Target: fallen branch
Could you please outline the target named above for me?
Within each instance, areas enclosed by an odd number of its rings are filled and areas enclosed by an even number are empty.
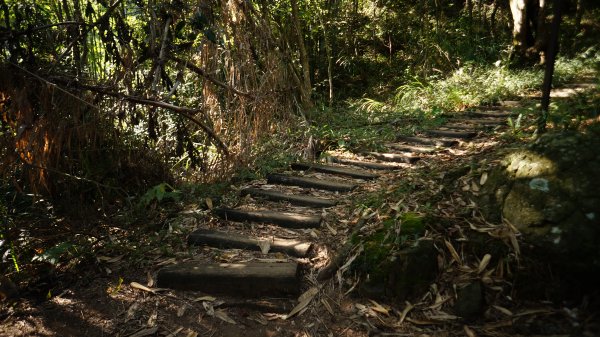
[[[214,84],[234,93],[241,96],[250,97],[254,97],[249,93],[243,92],[228,85],[227,84],[216,79],[201,68],[195,65],[190,62],[177,57],[172,55],[168,56],[169,59],[182,64],[190,70],[201,76],[205,78]]]
[[[200,109],[195,109],[174,105],[166,102],[147,99],[143,97],[133,96],[111,91],[105,87],[77,84],[80,88],[93,91],[99,93],[125,100],[130,102],[162,108],[178,113],[198,126],[212,138],[217,146],[222,150],[225,155],[229,156],[229,151],[228,147],[209,126],[194,117],[193,114],[203,111]]]

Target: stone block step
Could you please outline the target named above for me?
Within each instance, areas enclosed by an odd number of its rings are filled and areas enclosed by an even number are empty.
[[[439,138],[420,137],[416,136],[397,136],[397,141],[427,145],[439,146],[450,147],[457,145],[458,141],[454,140]]]
[[[457,118],[452,118],[448,119],[448,122],[464,123],[469,124],[482,125],[489,126],[504,125],[508,124],[506,118],[475,118],[459,117],[455,117]]]
[[[254,197],[258,197],[263,198],[274,201],[285,201],[295,205],[313,207],[331,207],[336,205],[336,202],[333,200],[326,199],[309,196],[288,194],[276,191],[260,189],[256,188],[246,188],[241,191],[241,195],[250,195]]]
[[[412,164],[420,160],[420,157],[409,156],[395,153],[388,153],[370,152],[366,152],[362,154],[378,159],[379,160],[391,162],[399,162],[403,163]]]
[[[503,118],[509,117],[515,115],[513,112],[507,111],[472,111],[474,112],[469,112],[470,115],[478,117],[505,117]]]
[[[201,291],[210,294],[223,294],[242,297],[257,297],[264,296],[273,297],[298,295],[300,291],[300,281],[298,273],[298,264],[294,262],[282,263],[214,263],[209,264],[198,262],[185,262],[160,269],[157,275],[157,287],[180,290]]]
[[[334,181],[320,179],[307,177],[303,177],[293,176],[281,174],[267,174],[267,180],[269,184],[279,184],[303,187],[306,188],[314,188],[324,190],[343,192],[348,192],[356,188],[358,186],[356,184],[352,184]]]
[[[476,131],[490,129],[488,128],[492,128],[496,125],[486,124],[462,123],[458,123],[454,122],[456,123],[447,123],[441,126],[441,128],[446,128],[458,130]]]
[[[333,156],[327,158],[328,161],[336,163],[361,167],[378,170],[394,170],[401,169],[403,166],[394,165],[390,165],[379,163],[368,162],[355,160],[346,159]]]
[[[434,147],[428,146],[421,146],[417,145],[417,146],[398,143],[388,143],[390,144],[386,144],[386,146],[395,150],[408,152],[425,153],[432,153],[438,150]]]
[[[449,138],[468,139],[474,138],[477,134],[477,132],[462,131],[454,130],[437,130],[433,129],[435,130],[426,130],[425,132],[431,135],[445,137]]]
[[[215,208],[212,212],[223,219],[240,222],[249,221],[274,224],[286,228],[316,228],[320,227],[321,221],[321,216],[308,216],[295,213],[266,211],[249,211],[226,208]]]
[[[269,248],[268,252],[280,252],[292,256],[301,258],[306,257],[311,246],[311,243],[303,242],[296,240],[283,239],[279,238],[262,239],[252,238],[238,234],[206,229],[199,229],[188,235],[188,245],[205,245],[218,248],[226,249],[231,248],[257,251],[261,251],[261,244],[264,248],[268,243]]]
[[[324,165],[320,164],[306,163],[291,163],[291,168],[295,170],[311,170],[324,173],[328,173],[340,175],[354,178],[363,179],[375,179],[380,176],[366,171],[346,168],[338,166]]]

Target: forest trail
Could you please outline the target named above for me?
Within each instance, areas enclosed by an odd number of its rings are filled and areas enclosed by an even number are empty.
[[[291,164],[288,171],[268,175],[266,180],[254,181],[238,188],[241,198],[233,204],[211,209],[212,219],[204,222],[187,239],[188,245],[197,247],[192,257],[158,268],[156,283],[157,287],[200,292],[225,298],[238,298],[232,302],[249,304],[260,311],[276,312],[279,318],[288,318],[303,310],[322,284],[336,274],[337,269],[344,267],[349,250],[344,248],[362,216],[348,207],[351,201],[359,199],[367,193],[384,190],[399,178],[398,173],[407,170],[416,170],[440,160],[451,161],[453,157],[465,155],[474,142],[485,143],[492,135],[508,128],[507,118],[514,115],[511,109],[519,104],[514,101],[506,101],[497,106],[480,107],[469,112],[446,116],[443,124],[436,128],[423,130],[410,136],[399,135],[394,143],[382,144],[380,152],[367,151],[354,154],[327,153],[319,163],[299,162]],[[209,307],[215,303],[205,302]]]

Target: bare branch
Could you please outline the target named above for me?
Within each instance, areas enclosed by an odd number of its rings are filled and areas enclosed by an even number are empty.
[[[205,78],[214,84],[234,93],[240,96],[253,97],[253,95],[249,93],[240,91],[216,79],[210,75],[204,70],[188,61],[182,59],[172,55],[171,54],[168,58],[174,61],[182,64],[190,70]]]
[[[133,96],[111,91],[104,87],[79,84],[78,86],[82,88],[121,99],[131,102],[151,106],[167,109],[178,113],[198,126],[212,138],[217,146],[222,150],[225,155],[229,156],[229,151],[228,147],[209,126],[204,123],[193,116],[195,114],[203,110],[178,106],[166,102],[147,99],[143,97]]]

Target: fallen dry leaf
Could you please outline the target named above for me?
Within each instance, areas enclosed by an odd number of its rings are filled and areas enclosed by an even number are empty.
[[[486,172],[484,172],[481,176],[479,184],[483,186],[487,181],[488,177],[488,173]]]
[[[181,331],[183,331],[184,328],[182,327],[180,327],[171,333],[165,336],[168,337],[174,337],[178,335]]]
[[[259,245],[262,254],[267,254],[269,251],[271,247],[270,242],[267,240],[263,240],[258,242],[258,247]]]
[[[461,259],[459,255],[453,246],[449,241],[445,240],[444,241],[444,242],[447,248],[451,254],[452,258],[460,265],[462,265]]]
[[[373,300],[368,300],[373,304],[371,307],[372,310],[376,312],[383,313],[381,314],[389,315],[389,310],[384,307],[375,301]]]
[[[155,293],[155,290],[147,287],[139,283],[135,282],[131,282],[130,285],[132,288],[148,292],[153,293]]]
[[[478,274],[484,271],[491,259],[491,255],[486,253],[480,262],[477,271]]]
[[[296,315],[298,315],[306,309],[308,305],[316,295],[318,293],[319,289],[318,287],[312,287],[304,293],[298,298],[299,304],[294,307],[286,317],[285,319],[288,319]]]
[[[155,327],[146,328],[138,331],[128,336],[129,337],[142,337],[156,334],[157,330],[158,332],[158,328],[157,326],[153,326]]]
[[[212,302],[216,300],[216,298],[212,296],[201,296],[203,297],[199,297],[193,300],[193,302],[199,302],[201,301]]]
[[[214,311],[214,316],[228,323],[233,324],[237,324],[234,320],[230,318],[224,310],[225,309],[221,309]]]
[[[407,315],[414,307],[410,302],[406,301],[405,303],[406,305],[402,312],[400,316],[399,323],[400,324],[402,324],[406,318]]]
[[[464,324],[463,329],[467,337],[477,337],[477,334],[470,328],[466,325],[465,326]]]

